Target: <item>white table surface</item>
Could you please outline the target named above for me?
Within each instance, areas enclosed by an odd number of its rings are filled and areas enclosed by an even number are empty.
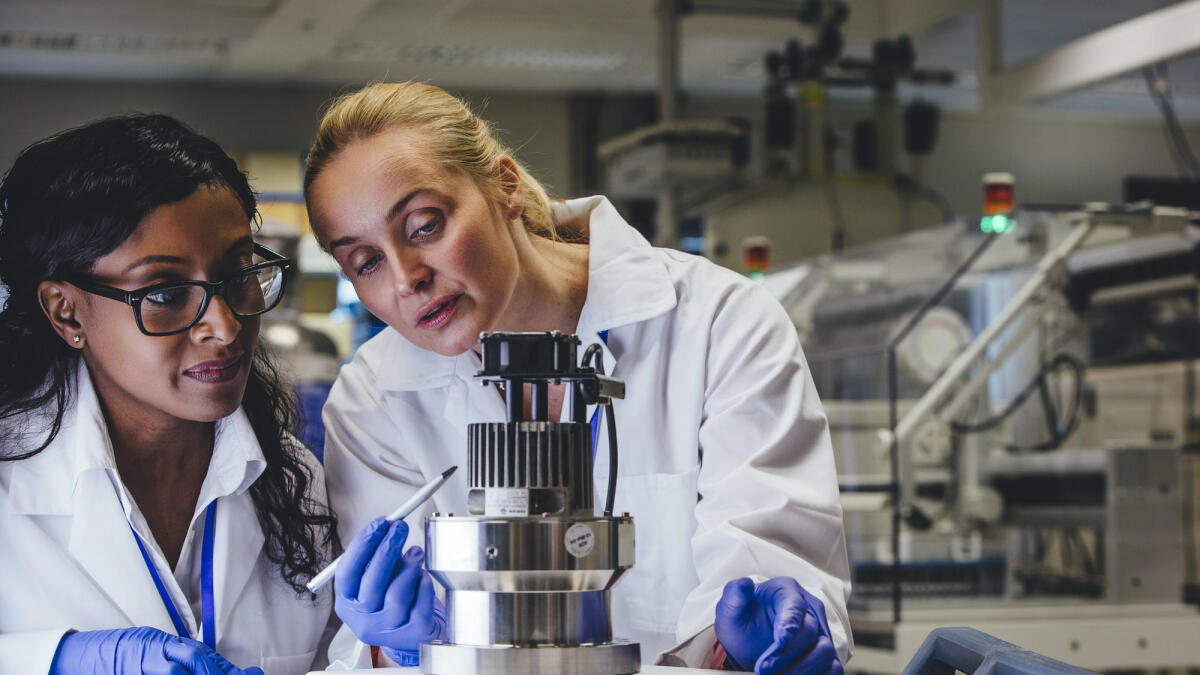
[[[648,665],[641,665],[641,673],[647,675],[678,675],[697,674],[721,672],[713,670],[693,668],[688,668]],[[386,668],[364,669],[345,671],[337,671],[344,673],[370,673],[374,675],[421,675],[418,667],[407,667],[405,668]],[[314,671],[308,675],[329,675],[328,671]]]

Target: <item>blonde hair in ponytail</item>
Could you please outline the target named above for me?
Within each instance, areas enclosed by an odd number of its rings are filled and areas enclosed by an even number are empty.
[[[511,154],[495,137],[488,123],[476,115],[460,100],[439,87],[410,81],[401,83],[377,83],[333,100],[320,123],[316,138],[308,154],[304,185],[305,196],[309,197],[312,183],[334,156],[352,142],[394,129],[412,129],[428,140],[437,162],[461,171],[470,176],[487,196],[501,202],[505,194],[498,176],[499,160],[506,155],[512,158],[524,197],[522,219],[524,227],[530,234],[552,239],[561,239],[554,225],[549,196],[544,188]]]

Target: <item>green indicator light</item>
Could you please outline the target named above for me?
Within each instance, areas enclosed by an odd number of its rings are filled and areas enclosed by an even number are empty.
[[[993,214],[981,218],[980,223],[980,230],[985,233],[1005,233],[1012,229],[1016,222],[1010,219],[1004,214]]]
[[[764,277],[764,273],[760,270],[752,270],[747,273],[747,275],[750,279],[756,281],[762,281]]]

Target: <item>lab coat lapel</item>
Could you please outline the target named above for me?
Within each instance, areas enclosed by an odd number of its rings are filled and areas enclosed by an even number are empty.
[[[255,573],[265,540],[249,490],[266,469],[266,459],[245,411],[241,409],[217,422],[212,459],[198,501],[195,518],[203,523],[206,509],[212,501],[218,502],[213,536],[214,612],[216,616],[218,633],[229,621],[239,598]],[[201,538],[192,544],[202,549],[204,530],[202,526],[195,530]]]
[[[214,608],[217,618],[218,635],[222,626],[232,625],[232,615],[245,588],[258,568],[258,563],[265,541],[261,527],[255,526],[233,527],[233,523],[257,523],[257,517],[252,500],[246,494],[244,498],[229,498],[219,500],[214,537]]]
[[[116,470],[106,426],[87,368],[81,361],[77,368],[70,407],[65,415],[60,433],[42,453],[22,463],[22,501],[26,512],[65,515],[72,519],[67,544],[68,552],[132,625],[147,625],[173,632],[173,625],[138,548],[114,476]]]
[[[587,295],[579,322],[599,331],[647,320],[673,309],[678,302],[674,282],[663,259],[663,252],[657,250],[636,230],[625,222],[609,201],[602,198],[591,198],[587,200],[572,200],[564,205],[564,211],[569,212],[581,208],[589,208],[589,270]],[[667,252],[668,255],[688,255],[678,252]]]
[[[68,542],[69,552],[103,592],[128,619],[132,626],[152,626],[174,634],[174,627],[141,554],[115,487],[107,471],[91,470],[79,476],[73,501],[73,514]]]
[[[619,377],[618,360],[620,353],[619,339],[611,334],[606,341],[600,338],[600,332],[647,320],[673,309],[678,301],[673,281],[658,253],[636,230],[627,224],[608,200],[601,196],[554,203],[556,220],[570,220],[588,214],[589,264],[587,297],[581,310],[577,332],[581,340],[580,350],[595,342],[601,345],[606,374]]]

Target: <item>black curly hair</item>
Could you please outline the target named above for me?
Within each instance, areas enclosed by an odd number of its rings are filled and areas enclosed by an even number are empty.
[[[54,413],[46,436],[33,444],[4,442],[1,446],[16,446],[17,452],[0,456],[0,461],[19,461],[44,451],[60,431],[80,353],[59,339],[38,304],[37,287],[42,280],[66,280],[88,273],[97,259],[119,247],[153,208],[183,200],[200,186],[226,187],[235,194],[250,221],[257,220],[256,196],[234,161],[214,142],[166,115],[130,115],[103,119],[44,139],[23,150],[0,184],[0,280],[10,292],[0,315],[0,421],[41,410]],[[294,440],[293,428],[299,419],[295,397],[261,346],[257,348],[242,403],[267,461],[267,468],[249,490],[266,540],[266,556],[279,567],[282,578],[298,593],[305,593],[303,582],[315,574],[336,545],[336,519],[328,507],[307,497],[313,475],[300,456],[307,451]]]

